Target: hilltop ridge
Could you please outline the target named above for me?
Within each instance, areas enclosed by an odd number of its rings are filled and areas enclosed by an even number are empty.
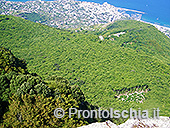
[[[45,24],[50,26],[59,28],[72,29],[76,28],[89,26],[93,25],[102,24],[112,23],[118,20],[127,20],[131,19],[135,20],[140,21],[142,16],[145,12],[129,9],[124,8],[116,7],[105,2],[102,4],[91,2],[68,0],[48,1],[44,1],[39,0],[35,1],[18,2],[6,1],[0,1],[0,14],[7,15],[12,15],[17,16],[39,23]],[[159,30],[169,37],[170,39],[170,28],[169,28],[155,24],[151,24],[153,25]]]
[[[85,2],[70,0],[59,0],[57,1],[32,1],[20,2],[4,1],[0,1],[0,14],[7,15],[12,15],[21,17],[29,20],[32,21],[45,24],[51,26],[61,28],[75,28],[84,26],[88,26],[96,24],[103,23],[113,22],[117,20],[130,19],[140,20],[143,12],[132,10],[122,8],[118,8],[114,6],[109,4],[106,2],[102,4],[100,4],[92,2]]]
[[[169,50],[170,39],[160,32],[154,26],[139,22],[140,21],[128,20],[118,21],[105,27],[103,31],[94,31],[82,30],[81,32],[77,32],[65,30],[61,30],[37,23],[32,22],[18,17],[0,15],[0,29],[1,34],[0,39],[1,45],[12,50],[12,51],[17,57],[26,59],[28,71],[36,73],[42,76],[44,80],[46,77],[54,75],[61,76],[69,80],[71,87],[78,86],[84,94],[87,101],[92,104],[106,109],[113,107],[120,110],[129,109],[129,107],[147,109],[151,112],[153,108],[159,107],[161,116],[169,116],[170,111],[169,106],[170,100],[169,96],[170,86],[170,81],[169,77],[170,73],[169,60],[170,54]],[[121,32],[126,32],[118,37],[113,35]],[[104,40],[99,39],[100,34],[103,36]],[[114,38],[114,41],[109,39]]]

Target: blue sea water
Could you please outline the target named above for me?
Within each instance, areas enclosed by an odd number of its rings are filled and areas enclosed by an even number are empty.
[[[142,16],[142,20],[145,21],[157,24],[164,26],[170,27],[170,0],[79,0],[81,1],[85,1],[98,3],[103,4],[105,2],[106,2],[117,7],[125,8],[130,9],[141,11],[146,13]],[[9,0],[12,1],[30,1],[28,0]]]
[[[86,0],[84,1],[94,2],[102,4],[104,2],[106,2],[117,7],[125,8],[130,9],[141,11],[146,13],[142,16],[142,20],[145,21],[157,24],[164,26],[170,27],[170,0]],[[83,1],[85,0],[81,0]]]

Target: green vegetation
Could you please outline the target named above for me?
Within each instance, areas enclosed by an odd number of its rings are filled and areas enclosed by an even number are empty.
[[[128,20],[126,21],[116,21],[116,22],[112,24],[93,26],[87,28],[90,30],[96,30],[94,31],[89,31],[83,30],[82,33],[90,34],[89,33],[97,35],[101,35],[106,39],[107,39],[111,40],[115,47],[119,47],[130,48],[135,50],[139,52],[143,50],[146,54],[159,59],[164,62],[170,64],[170,54],[169,49],[170,51],[169,40],[170,40],[167,36],[163,34],[159,31],[153,26],[149,24],[144,24],[146,23],[139,22],[132,20]],[[125,32],[125,34],[123,34],[118,37],[113,34],[116,34],[121,32]],[[81,30],[81,29],[82,28],[78,29]]]
[[[21,60],[17,58],[9,51],[5,48],[1,48],[0,55],[0,66],[1,64],[0,69],[0,73],[8,73],[12,71],[14,71],[19,73],[23,73],[23,74],[27,73],[26,66],[26,64],[24,60]]]
[[[70,119],[68,118],[68,114],[64,115],[66,116],[62,118],[56,118],[53,113],[56,108],[64,108],[65,111],[69,111],[67,109],[71,107],[78,107],[78,105],[77,103],[71,96],[67,97],[64,95],[62,95],[64,102],[60,102],[62,101],[58,99],[60,98],[54,99],[52,97],[48,98],[44,98],[43,96],[36,96],[33,98],[28,95],[23,95],[22,99],[15,99],[17,98],[12,99],[12,100],[9,107],[9,112],[7,112],[4,116],[5,120],[4,121],[4,127],[24,127],[36,127],[34,128],[43,127],[47,127],[49,128],[54,127],[58,128],[59,127],[63,127],[67,128],[68,127],[70,128],[80,126],[84,124],[86,122],[82,119],[84,118],[79,119],[75,116]]]
[[[96,31],[82,31],[77,33],[70,31],[53,28],[16,17],[10,16],[0,16],[0,38],[1,46],[11,49],[16,56],[20,58],[24,58],[27,62],[28,72],[32,73],[33,72],[41,76],[44,82],[36,83],[37,86],[43,86],[42,91],[36,90],[35,84],[27,84],[28,80],[16,85],[19,87],[19,92],[23,94],[35,94],[44,92],[55,97],[54,93],[59,96],[55,98],[61,98],[63,92],[68,97],[66,92],[71,93],[78,105],[84,98],[90,103],[101,108],[106,109],[112,108],[120,110],[132,108],[148,109],[151,115],[152,110],[159,107],[161,116],[169,116],[170,112],[170,78],[170,39],[160,32],[154,27],[150,25],[136,21],[119,21],[104,27],[102,26],[92,26]],[[128,102],[119,100],[118,95],[127,93],[131,94],[135,94],[135,90],[139,93],[147,89],[148,90],[144,95],[143,103],[136,102],[136,95],[133,100],[127,99]],[[64,92],[61,87],[62,83],[53,82],[59,80],[63,81],[63,77],[67,79]],[[113,35],[120,32],[126,32],[118,37]],[[47,91],[48,89],[44,85],[46,82],[52,91]],[[99,40],[99,35],[103,36],[105,40]],[[32,79],[38,79],[34,75]],[[10,104],[15,105],[17,101],[12,103]],[[51,76],[62,76],[57,78]],[[74,89],[70,92],[68,88]],[[29,101],[24,101],[25,97],[23,97],[24,102],[31,102]],[[85,97],[78,94],[83,94],[84,93]],[[38,99],[34,102],[38,104]],[[120,119],[118,122],[115,123],[121,123]],[[28,87],[28,91],[24,89]],[[36,109],[40,108],[38,105]],[[10,120],[8,117],[7,122]],[[48,95],[46,95],[48,101]]]
[[[0,47],[1,55],[1,61],[4,62],[8,62],[9,70],[7,70],[12,72],[6,72],[6,66],[2,62],[1,67],[2,71],[0,73],[0,112],[1,126],[4,127],[14,127],[12,128],[19,127],[65,127],[74,128],[88,123],[86,122],[93,122],[95,119],[87,119],[79,118],[75,115],[68,119],[68,110],[73,107],[79,109],[94,109],[95,107],[88,103],[85,99],[83,92],[77,87],[71,87],[66,79],[61,77],[53,76],[48,78],[49,82],[44,82],[41,77],[35,74],[36,73],[29,74],[29,71],[25,74],[21,73],[20,70],[17,70],[19,64],[22,67],[24,67],[23,71],[27,71],[27,69],[24,62],[23,66],[18,60],[20,60],[14,56],[11,51],[3,47]],[[63,118],[59,119],[54,116],[54,110],[57,108],[63,108],[67,112]],[[14,57],[16,59],[10,59]],[[15,68],[16,70],[11,70]]]

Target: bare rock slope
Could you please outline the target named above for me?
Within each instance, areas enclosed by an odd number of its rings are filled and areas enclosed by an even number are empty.
[[[128,119],[125,123],[118,125],[115,124],[110,121],[100,123],[96,122],[98,123],[94,123],[84,126],[78,128],[170,128],[170,119],[169,117],[165,117],[161,116],[160,119],[144,119],[140,120],[136,119],[137,120],[133,119]]]

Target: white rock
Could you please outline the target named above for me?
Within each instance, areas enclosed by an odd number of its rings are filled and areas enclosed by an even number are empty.
[[[106,121],[108,122],[108,126],[106,123],[107,122],[103,122],[99,123],[100,122],[90,124],[85,126],[79,127],[80,128],[132,128],[136,126],[136,128],[170,128],[170,118],[168,117],[166,117],[160,116],[160,119],[140,119],[142,120],[135,119],[137,120],[133,119],[128,119],[125,123],[118,125],[118,126],[110,121]]]
[[[103,36],[100,35],[99,38],[100,40],[104,40]]]

